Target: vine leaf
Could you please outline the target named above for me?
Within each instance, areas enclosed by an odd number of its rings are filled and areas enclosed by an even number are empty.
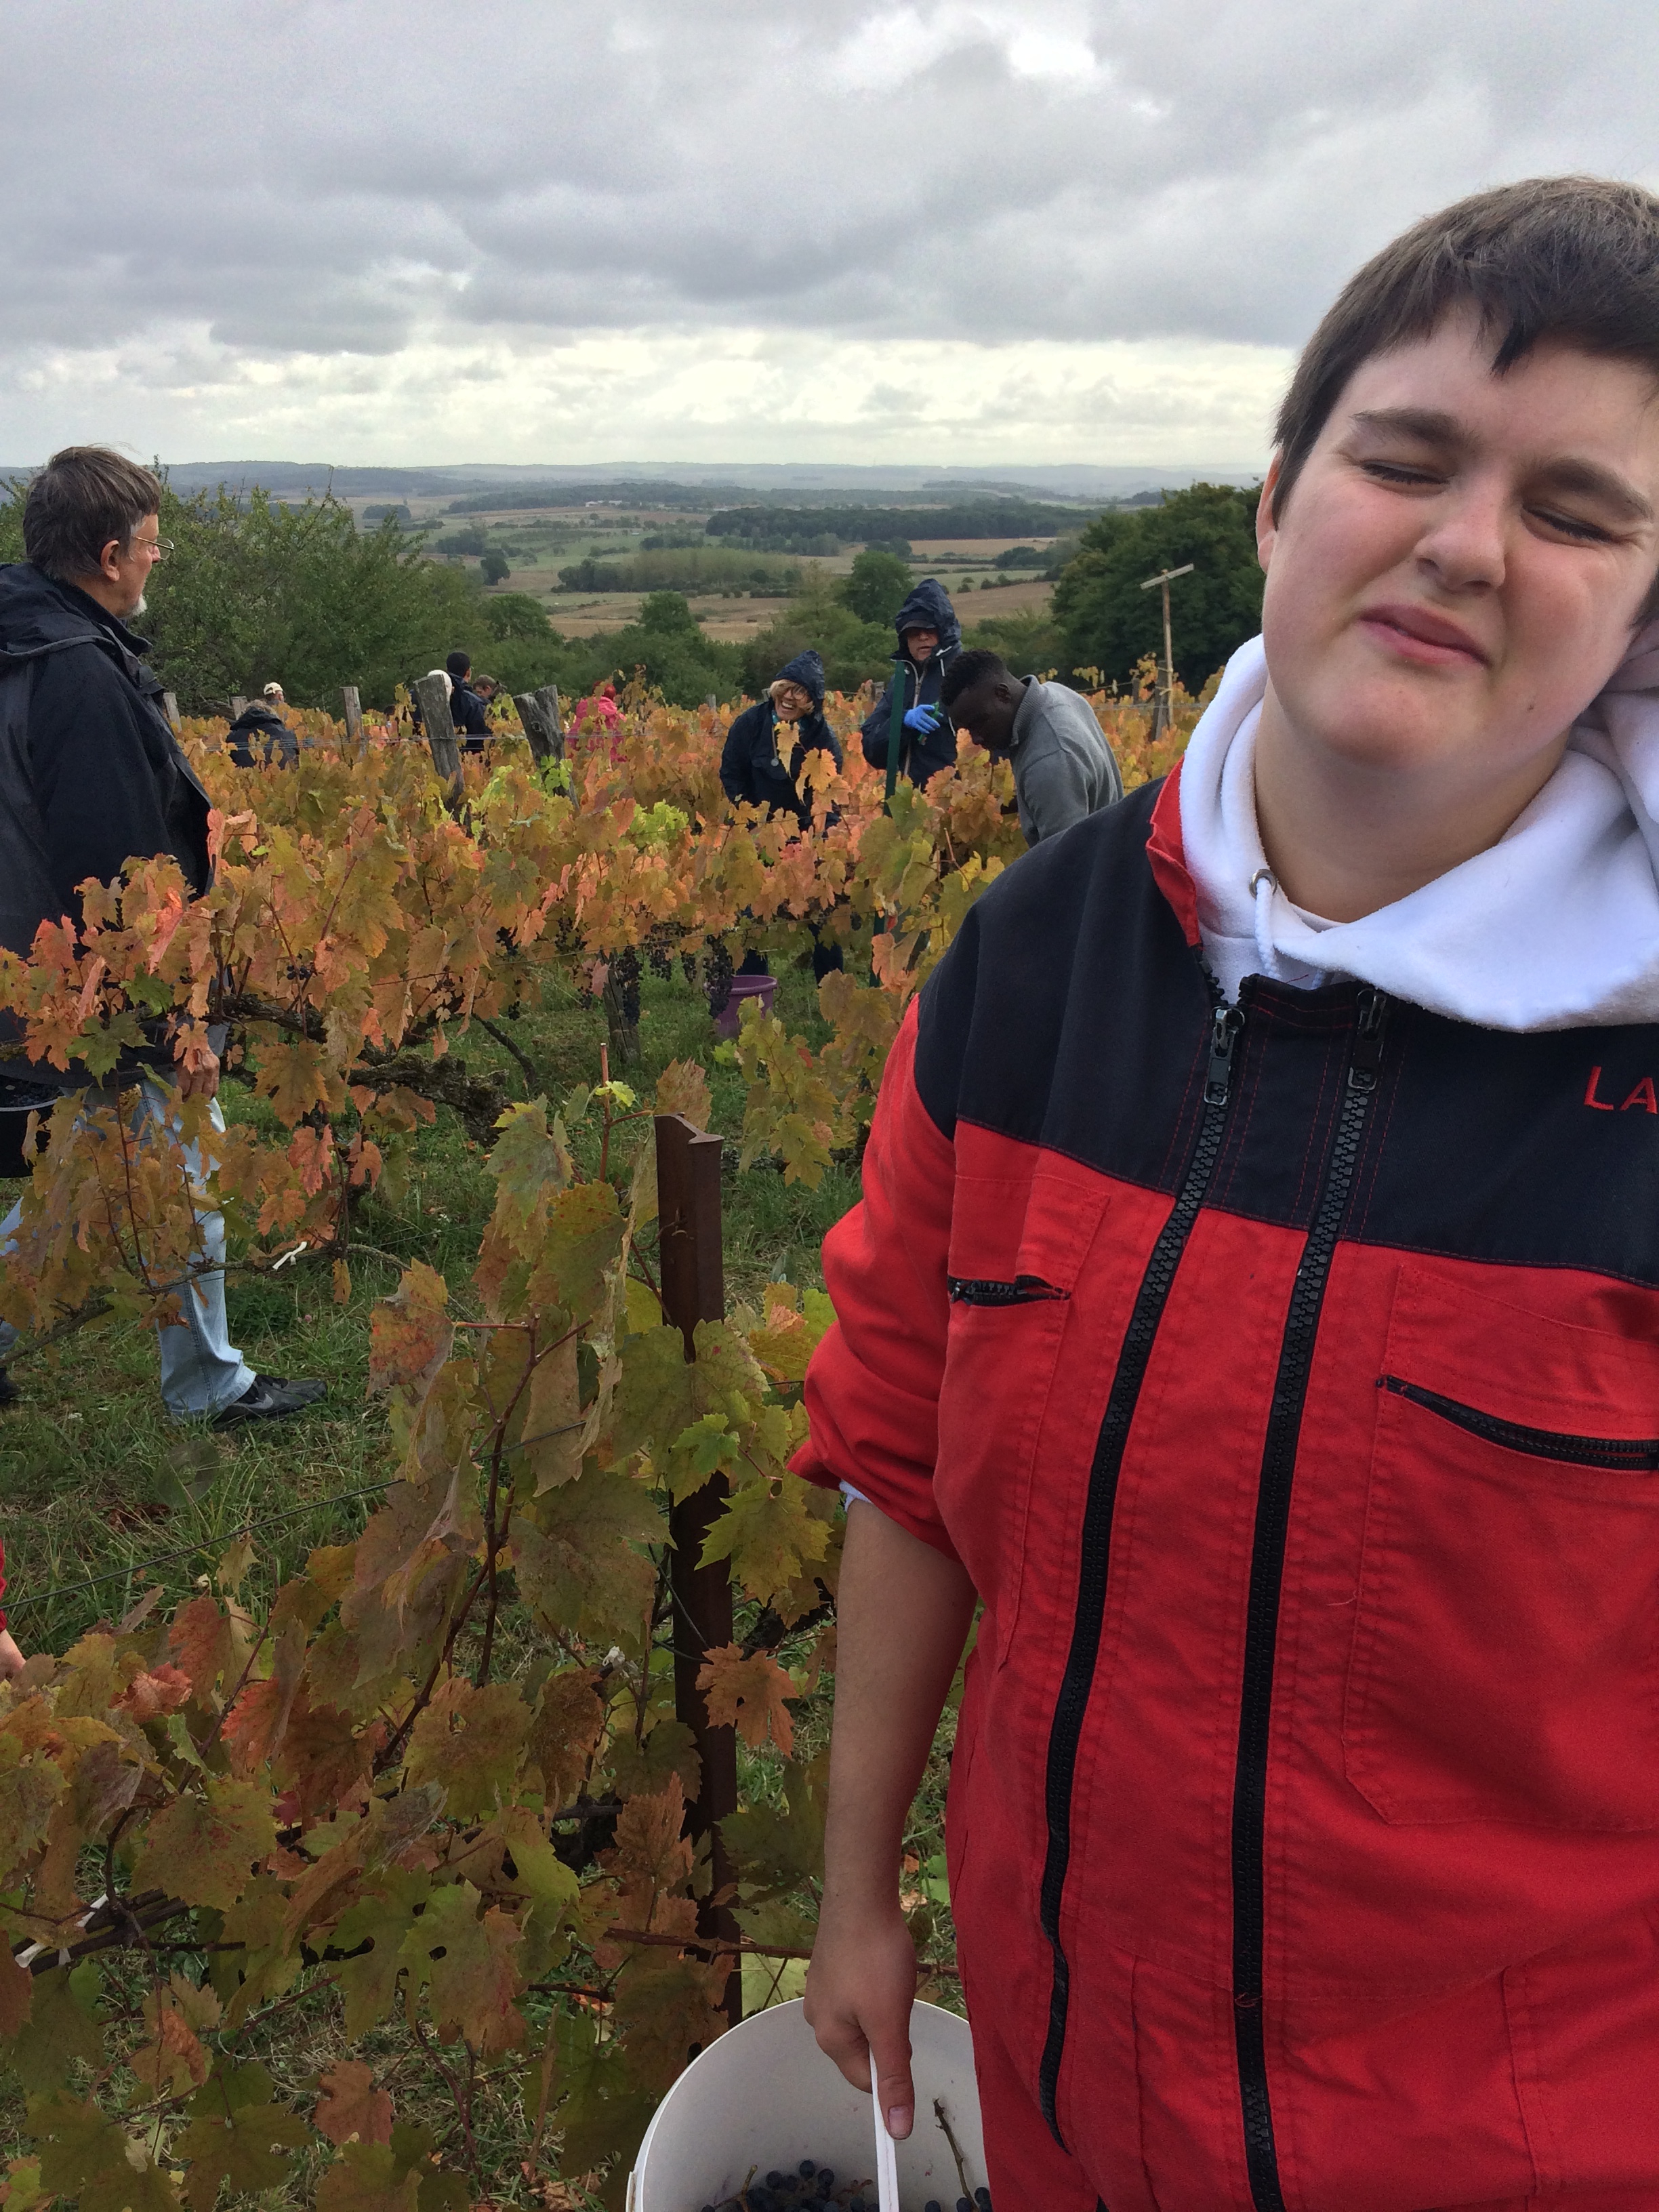
[[[574,1800],[582,1788],[605,1727],[605,1706],[597,1689],[599,1676],[592,1670],[580,1668],[562,1669],[549,1676],[542,1688],[527,1746],[527,1762],[542,1772],[544,1799],[550,1812]]]
[[[222,1556],[215,1572],[215,1582],[219,1589],[228,1597],[234,1596],[244,1583],[255,1556],[255,1550],[250,1533],[245,1531],[234,1541]]]
[[[313,2115],[313,2125],[337,2148],[356,2138],[368,2143],[390,2144],[393,2118],[392,2100],[386,2090],[375,2088],[370,2066],[356,2059],[343,2059],[319,2081],[321,2094]]]
[[[210,1595],[204,1594],[188,1601],[174,1617],[169,1632],[169,1648],[190,1680],[197,1700],[205,1705],[217,1680],[231,1666],[236,1641],[234,1622]]]
[[[7,1948],[0,1962],[0,2039],[9,2042],[15,2039],[29,2020],[36,1978],[17,1965],[15,1954]]]
[[[62,1769],[47,1756],[26,1756],[15,1735],[9,1730],[0,1734],[0,1869],[8,1872],[44,1844],[54,1808],[68,1786]]]
[[[336,1923],[333,1948],[346,1954],[339,1967],[347,2036],[355,2042],[391,2011],[402,1966],[400,1947],[430,1895],[430,1879],[423,1870],[385,1869]]]
[[[235,1904],[248,1887],[257,1867],[276,1845],[276,1833],[269,1794],[256,1783],[209,1778],[204,1796],[183,1796],[155,1814],[144,1834],[134,1876],[142,1887],[155,1887],[190,1905],[227,1908]]]
[[[450,2041],[460,2035],[486,2056],[516,2048],[526,2039],[526,2022],[513,2002],[518,1985],[512,1954],[518,1944],[519,1929],[508,1914],[494,1906],[479,1917],[480,1893],[463,1880],[438,1890],[403,1942],[400,1953],[416,1986],[424,1984],[441,2040]]]
[[[173,1993],[150,1990],[143,2001],[143,2019],[149,2038],[131,2054],[127,2062],[136,2080],[130,2104],[181,2097],[206,2081],[210,2070],[209,2061],[199,2039],[175,2002],[167,2002]]]
[[[541,1354],[532,1374],[521,1426],[526,1461],[534,1473],[538,1494],[574,1479],[582,1471],[581,1417],[578,1344],[574,1332]]]
[[[418,2173],[403,2165],[388,2144],[354,2142],[345,2147],[339,2160],[323,2174],[317,2185],[316,2212],[417,2212]]]
[[[532,1716],[514,1684],[496,1682],[477,1688],[459,1676],[441,1686],[414,1723],[405,1769],[411,1784],[433,1783],[444,1791],[446,1812],[455,1819],[485,1813],[512,1796]]]
[[[193,2212],[212,2212],[222,2185],[228,2183],[234,2193],[253,2195],[280,2186],[287,2179],[291,2161],[286,2154],[302,2146],[308,2137],[305,2122],[289,2110],[273,2102],[271,2078],[264,2066],[256,2063],[223,2068],[191,2100],[189,2124],[172,2146],[175,2154],[191,2162],[184,2189]]]
[[[703,1546],[701,1564],[706,1566],[726,1559],[748,1595],[763,1599],[793,1583],[808,1566],[826,1558],[831,1534],[830,1522],[815,1510],[808,1484],[792,1475],[773,1478],[763,1476],[735,1489],[724,1514],[715,1522]]]
[[[550,1630],[567,1629],[596,1641],[637,1631],[655,1589],[656,1570],[650,1558],[635,1547],[662,1538],[661,1516],[649,1491],[623,1474],[590,1470],[580,1478],[534,1500],[534,1521],[521,1515],[514,1519],[511,1549],[521,1595],[542,1624]]]
[[[787,1759],[793,1750],[793,1723],[785,1699],[798,1693],[789,1674],[769,1652],[758,1651],[747,1657],[736,1643],[710,1650],[697,1678],[697,1686],[704,1694],[712,1725],[733,1725],[744,1743],[756,1749],[770,1739]]]
[[[104,2065],[105,2053],[102,2030],[93,2008],[100,1976],[96,1964],[89,1963],[74,1972],[58,1966],[36,1978],[28,2026],[8,2054],[8,2063],[26,2090],[43,2092],[59,2087],[67,2081],[72,2062],[79,2060],[96,2070]]]
[[[60,2090],[28,2100],[28,2129],[40,2145],[41,2185],[56,2194],[77,2197],[82,2212],[177,2212],[178,2200],[171,2181],[120,2125],[106,2117],[95,2105]]]
[[[372,1310],[368,1389],[371,1394],[396,1388],[416,1393],[429,1384],[449,1356],[454,1332],[447,1310],[448,1291],[442,1275],[418,1259],[405,1271],[396,1294],[378,1303]]]
[[[677,1060],[670,1062],[658,1079],[654,1094],[655,1114],[682,1115],[696,1131],[708,1131],[712,1111],[712,1098],[705,1072],[697,1062]]]

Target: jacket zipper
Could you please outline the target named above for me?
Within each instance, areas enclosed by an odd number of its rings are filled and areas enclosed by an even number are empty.
[[[1003,1307],[1026,1303],[1069,1299],[1070,1292],[1053,1286],[1036,1276],[1024,1273],[1009,1281],[947,1278],[947,1292],[950,1302],[987,1307]]]
[[[1391,1375],[1379,1378],[1378,1387],[1419,1406],[1483,1440],[1525,1455],[1568,1464],[1636,1472],[1659,1472],[1659,1439],[1624,1440],[1567,1434],[1508,1421]]]
[[[1038,2076],[1041,2108],[1055,2141],[1066,2148],[1056,2117],[1057,2081],[1066,2041],[1070,1967],[1060,1940],[1060,1917],[1071,1850],[1070,1813],[1076,1757],[1092,1684],[1105,1602],[1112,1519],[1122,1457],[1164,1305],[1218,1156],[1243,1015],[1237,1006],[1221,1005],[1213,1012],[1201,1121],[1194,1154],[1176,1200],[1152,1250],[1129,1321],[1093,1455],[1081,1536],[1079,1580],[1073,1637],[1054,1714],[1047,1758],[1045,1797],[1048,1843],[1040,1893],[1040,1917],[1053,1956],[1049,2022]]]
[[[1255,2212],[1285,2212],[1278,2170],[1266,2061],[1262,1997],[1265,1910],[1263,1887],[1267,1781],[1277,1622],[1299,1430],[1326,1283],[1347,1208],[1364,1121],[1376,1086],[1388,1000],[1382,992],[1366,987],[1359,991],[1358,1030],[1322,1188],[1291,1291],[1261,1462],[1249,1593],[1231,1837],[1234,2020],[1247,2167]]]

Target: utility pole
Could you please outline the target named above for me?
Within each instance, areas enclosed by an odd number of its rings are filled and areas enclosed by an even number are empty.
[[[1194,565],[1190,562],[1146,579],[1139,587],[1145,590],[1161,586],[1164,641],[1164,678],[1156,696],[1152,725],[1149,742],[1155,744],[1173,720],[1173,675],[1170,582],[1174,579],[1192,572]]]

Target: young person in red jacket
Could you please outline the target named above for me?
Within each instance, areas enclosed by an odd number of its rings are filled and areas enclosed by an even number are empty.
[[[1405,2212],[1553,2202],[1585,2212],[1659,2209],[1659,199],[1635,187],[1571,178],[1507,186],[1425,221],[1359,272],[1312,339],[1285,400],[1261,509],[1264,635],[1237,653],[1176,774],[1028,854],[976,906],[908,1018],[888,1067],[858,1207],[825,1244],[837,1322],[809,1372],[806,1474],[850,1487],[823,1908],[806,2003],[823,2048],[908,2131],[913,1953],[896,1898],[901,1829],[978,1598],[984,1604],[959,1722],[949,1814],[950,1877],[998,2212]]]

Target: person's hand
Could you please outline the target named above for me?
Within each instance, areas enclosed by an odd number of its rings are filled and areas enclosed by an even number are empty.
[[[181,1099],[199,1098],[210,1101],[216,1097],[219,1085],[221,1065],[219,1058],[209,1050],[198,1058],[196,1064],[181,1068],[177,1086],[177,1095]]]
[[[938,703],[915,706],[903,715],[903,726],[921,733],[928,733],[936,728],[942,718],[942,709]]]
[[[25,1657],[9,1631],[0,1629],[0,1679],[9,1680],[21,1673],[26,1663]]]
[[[827,1906],[821,1914],[805,1984],[805,2012],[822,2051],[836,2063],[849,2084],[867,2094],[872,2087],[872,2065],[890,2136],[899,2141],[909,2136],[914,2123],[915,2094],[910,2068],[909,2022],[916,1984],[915,1948],[895,1897],[890,1907],[860,1911]]]

